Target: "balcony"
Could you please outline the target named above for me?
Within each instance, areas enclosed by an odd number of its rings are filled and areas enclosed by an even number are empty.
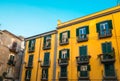
[[[100,59],[101,63],[110,63],[115,62],[115,53],[113,52],[114,53],[101,54],[98,56]]]
[[[111,37],[112,35],[112,30],[110,29],[107,31],[105,30],[101,32],[99,32],[99,39],[104,38]]]
[[[9,47],[9,49],[11,52],[18,53],[20,49],[19,50],[18,46],[16,47],[12,45],[12,46]]]
[[[58,64],[61,66],[67,66],[68,64],[68,60],[70,59],[66,58],[64,59],[58,59]]]
[[[16,62],[11,60],[8,60],[8,63],[6,64],[10,65],[15,66]]]
[[[25,63],[25,68],[28,69],[32,69],[33,67],[33,65],[29,64],[26,65]]]
[[[43,50],[47,50],[51,49],[51,46],[43,46]]]
[[[81,72],[78,72],[78,80],[89,81],[89,71],[85,71],[83,74],[83,71],[79,71]]]
[[[66,72],[60,72],[59,74],[58,72],[59,80],[62,81],[67,81],[68,77],[67,75],[69,74]]]
[[[60,45],[65,45],[69,44],[69,39],[68,38],[60,40],[60,44],[59,42]]]
[[[83,42],[88,41],[88,36],[85,34],[83,34],[77,37],[77,42]]]
[[[76,57],[77,64],[89,64],[89,61],[91,57],[92,56],[89,55],[85,56],[80,56]]]
[[[103,77],[103,81],[110,81],[108,80],[113,81],[117,81],[117,75],[115,70],[113,73],[110,73],[106,74],[106,73],[102,71]]]
[[[46,64],[43,60],[43,63],[42,61],[40,66],[44,68],[45,66],[45,68],[49,68],[50,66],[50,61],[47,61]]]

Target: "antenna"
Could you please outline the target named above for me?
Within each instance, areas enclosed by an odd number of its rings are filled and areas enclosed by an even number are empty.
[[[120,4],[120,0],[117,0],[117,6],[119,6]]]

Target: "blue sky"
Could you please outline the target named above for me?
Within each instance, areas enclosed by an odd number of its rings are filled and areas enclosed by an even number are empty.
[[[17,35],[21,35],[25,37],[33,36],[34,35],[49,31],[56,29],[57,25],[57,20],[59,19],[63,22],[64,22],[80,17],[93,13],[99,11],[109,8],[110,8],[117,5],[117,0],[0,0],[0,25],[1,23],[0,29],[4,30],[5,29]]]

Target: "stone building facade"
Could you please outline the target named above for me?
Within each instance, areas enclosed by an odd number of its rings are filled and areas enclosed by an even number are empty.
[[[21,63],[22,65],[22,60],[24,49],[24,38],[21,36],[17,36],[13,34],[6,30],[2,30],[1,32],[0,30],[0,73],[1,79],[0,81],[3,79],[1,78],[6,79],[5,81],[19,80],[20,73]]]

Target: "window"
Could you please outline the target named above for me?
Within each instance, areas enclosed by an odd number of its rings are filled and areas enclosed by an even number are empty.
[[[13,55],[11,55],[9,56],[8,65],[14,65],[16,63],[14,62],[15,56]]]
[[[77,70],[80,71],[80,77],[87,77],[88,75],[88,71],[90,71],[90,65],[81,65],[77,67]]]
[[[97,30],[98,34],[99,32],[99,36],[100,38],[105,37],[109,37],[113,34],[111,34],[112,26],[112,21],[110,20],[102,22],[96,24]]]
[[[44,54],[44,65],[49,65],[49,54],[50,56],[49,52],[48,52]]]
[[[79,55],[82,56],[87,56],[87,46],[83,46],[79,47]]]
[[[59,53],[59,58],[64,59],[70,58],[69,57],[69,49],[63,49],[65,50],[60,50]]]
[[[87,34],[89,34],[89,27],[88,26],[84,26],[84,27],[77,28],[76,31],[76,35],[78,39],[78,42],[87,40]]]
[[[25,78],[26,80],[30,80],[31,76],[31,70],[26,70],[25,74]]]
[[[29,52],[33,52],[35,48],[35,39],[33,39],[29,41]]]
[[[42,79],[48,79],[48,69],[42,69]]]
[[[51,45],[51,35],[47,36],[45,36],[44,39],[44,47],[50,47]]]
[[[67,66],[61,66],[61,72],[60,73],[61,77],[67,77]]]
[[[32,67],[33,63],[33,55],[29,55],[28,66],[28,67]]]
[[[68,38],[70,38],[70,31],[67,31],[60,33],[60,43],[67,43],[68,42]]]
[[[104,65],[105,71],[105,76],[115,76],[114,64],[106,64]]]

